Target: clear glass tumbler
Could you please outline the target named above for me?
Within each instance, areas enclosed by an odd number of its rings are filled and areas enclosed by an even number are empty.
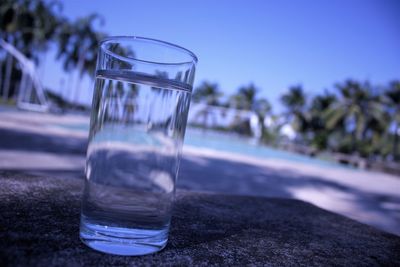
[[[185,132],[197,57],[187,49],[166,42],[140,37],[110,37],[101,42],[99,49],[90,126],[89,143],[87,153],[86,176],[81,215],[80,237],[85,244],[94,249],[108,253],[122,255],[140,255],[152,253],[161,250],[167,244],[169,227],[181,152]]]

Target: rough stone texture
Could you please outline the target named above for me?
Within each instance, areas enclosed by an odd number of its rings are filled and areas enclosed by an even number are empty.
[[[270,198],[235,196],[187,192],[178,192],[168,245],[161,253],[140,257],[125,257],[102,254],[91,249],[82,244],[78,237],[81,189],[83,184],[82,179],[65,179],[29,175],[22,173],[0,171],[0,266],[123,266],[196,265],[205,266],[228,265],[241,266],[245,265],[282,266],[371,266],[380,265],[400,266],[400,238],[297,200]]]

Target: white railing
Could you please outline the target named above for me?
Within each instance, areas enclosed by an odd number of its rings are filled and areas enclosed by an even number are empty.
[[[29,59],[11,44],[0,38],[0,47],[6,51],[6,58],[10,56],[17,60],[21,69],[22,75],[19,84],[17,100],[17,106],[22,109],[45,112],[49,110],[49,105],[42,86],[37,74],[35,65],[33,61]],[[11,74],[11,70],[4,77],[5,82],[0,84],[0,88],[3,93],[3,97],[7,98],[9,90],[10,84]],[[6,64],[12,64],[12,62],[6,59]],[[7,67],[12,69],[12,65]]]

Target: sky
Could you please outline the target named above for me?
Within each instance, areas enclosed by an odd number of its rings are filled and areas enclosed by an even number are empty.
[[[199,60],[196,72],[195,87],[206,80],[217,83],[226,96],[235,93],[239,87],[253,83],[259,88],[258,96],[268,98],[276,110],[282,109],[278,99],[292,85],[301,84],[308,95],[312,96],[326,89],[333,89],[333,84],[349,78],[361,80],[369,80],[375,84],[385,84],[392,79],[400,79],[400,8],[400,1],[392,0],[333,0],[329,1],[293,0],[270,1],[266,0],[221,0],[183,1],[179,0],[161,1],[149,0],[89,1],[69,0],[64,2],[63,14],[72,19],[95,12],[103,16],[106,24],[98,28],[110,35],[134,35],[159,39],[177,44],[190,50],[196,54]],[[60,87],[60,78],[60,71],[58,67],[46,66],[50,74],[45,76],[45,84],[54,87]],[[90,103],[93,88],[90,82],[86,81],[82,87],[81,102]]]

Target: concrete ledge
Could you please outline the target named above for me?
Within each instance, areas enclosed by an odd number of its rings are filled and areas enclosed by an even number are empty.
[[[163,251],[157,254],[140,257],[124,257],[102,254],[88,248],[78,239],[81,188],[83,184],[82,179],[73,178],[66,179],[28,175],[22,172],[12,172],[0,171],[0,266],[84,266],[189,265],[215,266],[220,265],[264,265],[345,266],[369,266],[373,265],[400,266],[400,237],[383,232],[304,202],[286,199],[249,197],[188,192],[184,191],[178,192],[172,224],[169,243]]]

